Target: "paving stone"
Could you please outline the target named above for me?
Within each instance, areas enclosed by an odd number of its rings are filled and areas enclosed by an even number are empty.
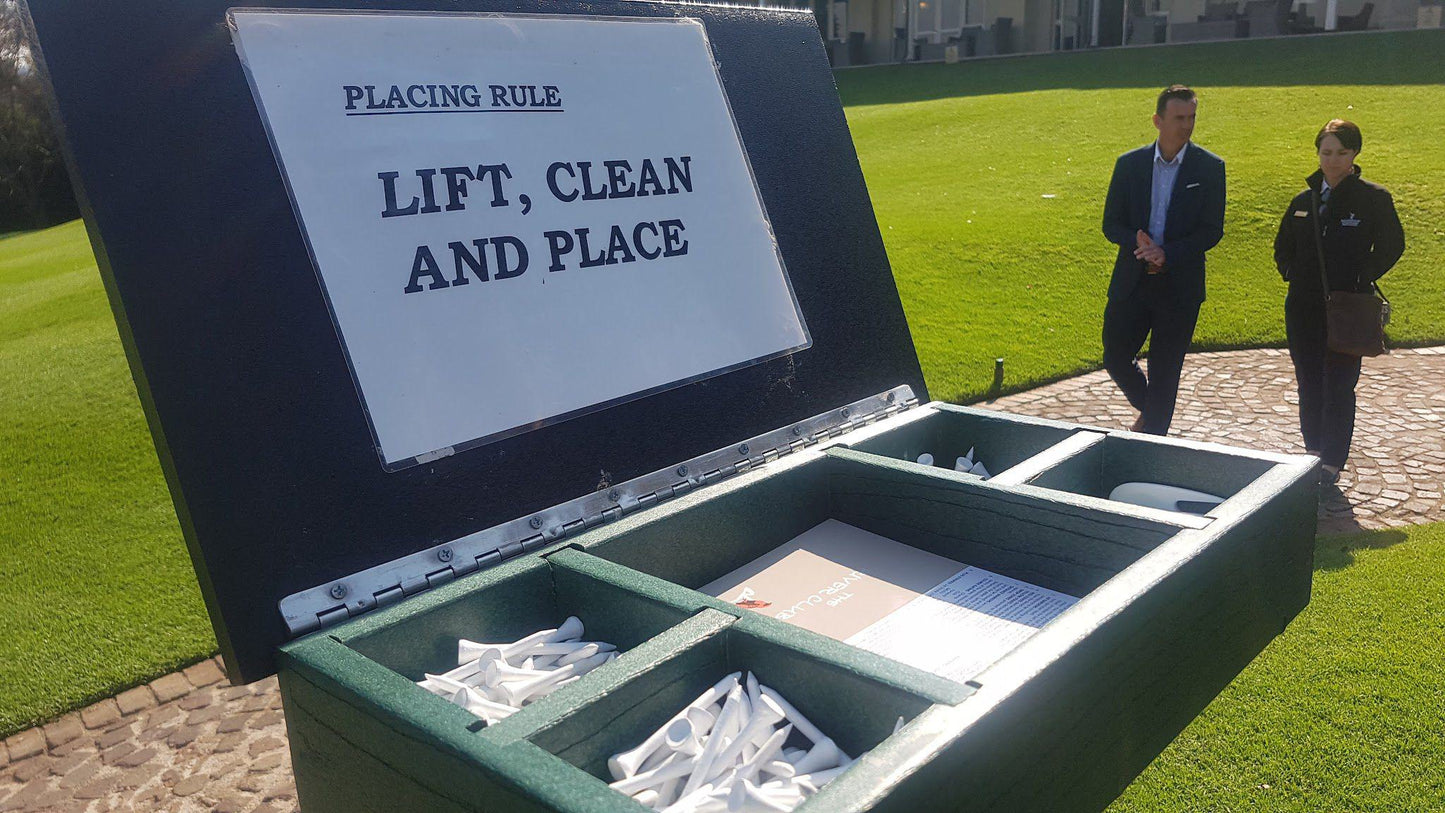
[[[249,766],[248,770],[253,773],[268,773],[282,766],[285,760],[285,751],[271,751],[254,760]]]
[[[194,726],[215,721],[224,718],[227,713],[226,708],[222,705],[218,704],[193,711],[186,716],[184,724]]]
[[[166,741],[171,748],[178,749],[183,748],[193,742],[202,733],[202,729],[198,726],[181,725],[172,731]]]
[[[85,730],[78,714],[70,714],[42,727],[47,745],[52,749],[83,735]]]
[[[96,752],[93,748],[71,752],[63,756],[58,757],[52,752],[51,756],[55,758],[49,771],[56,776],[65,776],[73,771],[82,764],[96,756]]]
[[[245,744],[248,735],[243,732],[233,732],[222,736],[218,742],[214,745],[212,750],[216,753],[230,753]]]
[[[145,728],[149,728],[163,724],[180,717],[183,713],[177,706],[170,704],[155,709],[148,714],[145,719]]]
[[[156,756],[158,752],[156,748],[145,748],[134,750],[130,753],[116,760],[115,765],[122,768],[132,768],[141,766],[148,762]]]
[[[125,715],[131,715],[157,705],[156,697],[148,685],[141,685],[128,690],[116,696],[116,701],[121,712]]]
[[[161,740],[166,739],[175,731],[176,726],[159,726],[143,730],[137,737],[138,742],[145,743],[155,742]]]
[[[36,755],[17,763],[11,772],[11,776],[17,781],[23,784],[31,782],[32,780],[49,772],[54,760],[53,758],[45,755]]]
[[[95,742],[99,749],[104,750],[111,748],[116,745],[131,739],[134,733],[134,728],[133,724],[127,724],[108,731],[95,739]]]
[[[249,800],[236,797],[231,797],[220,800],[212,809],[214,813],[240,813],[250,804]]]
[[[263,800],[269,802],[281,799],[296,799],[296,791],[294,781],[288,777],[287,781],[266,792],[263,797]]]
[[[263,730],[271,727],[284,726],[284,715],[281,711],[273,710],[268,710],[255,716],[249,723],[249,727],[254,730]]]
[[[78,751],[93,752],[97,750],[94,737],[88,733],[49,750],[52,755],[58,757],[67,757]]]
[[[185,669],[183,673],[192,686],[199,687],[209,686],[223,680],[224,674],[215,659],[208,659]]]
[[[121,714],[118,706],[114,698],[109,698],[81,710],[81,719],[87,729],[107,728],[121,719]]]
[[[39,783],[29,783],[23,785],[13,794],[0,803],[0,811],[20,810],[24,808],[47,791],[46,785]]]
[[[177,704],[180,708],[190,711],[204,708],[212,704],[214,700],[214,692],[209,689],[199,689],[189,693],[180,699]]]
[[[256,756],[271,751],[282,748],[286,745],[286,741],[275,737],[265,737],[252,742],[248,750],[252,756]]]
[[[30,729],[13,735],[5,741],[8,751],[8,758],[10,762],[18,762],[42,753],[45,748],[44,735],[40,729]]]
[[[59,787],[69,789],[86,785],[100,773],[104,767],[100,761],[92,759],[74,767],[61,774],[57,783]]]
[[[171,673],[151,682],[150,687],[160,703],[168,703],[189,693],[193,688],[183,673]]]
[[[2,768],[9,764],[9,756],[8,747],[4,741],[0,741],[0,768]]]
[[[142,788],[157,780],[154,768],[143,765],[139,765],[125,770],[120,774],[118,787],[131,790]],[[140,804],[144,809],[149,809],[149,806],[142,804],[156,793],[161,793],[165,792],[163,788],[158,788],[150,794],[139,794],[131,800],[133,804]],[[137,755],[133,755],[126,760],[132,759]],[[136,754],[146,753],[142,751]]]
[[[263,775],[251,774],[247,773],[235,785],[242,790],[253,793],[260,793],[266,790],[270,782],[270,778]]]
[[[250,697],[242,704],[241,711],[248,712],[255,712],[265,710],[269,703],[270,697],[266,695],[255,695]]]
[[[204,789],[211,778],[205,774],[193,774],[178,782],[171,790],[174,795],[182,797],[190,796]]]
[[[98,777],[88,784],[75,790],[73,794],[75,798],[85,800],[98,799],[110,794],[119,786],[120,776],[118,772],[107,772]]]
[[[251,693],[248,687],[244,686],[237,686],[223,689],[220,694],[222,700],[229,702],[238,699],[249,696]]]
[[[234,714],[226,718],[217,726],[217,732],[223,734],[244,730],[250,715],[244,714]]]
[[[117,761],[134,752],[137,750],[137,746],[131,742],[121,742],[112,748],[102,753],[101,757],[103,762],[108,765],[114,765]]]

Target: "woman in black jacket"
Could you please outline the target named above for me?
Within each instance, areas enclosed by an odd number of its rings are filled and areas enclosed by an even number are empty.
[[[1362,359],[1327,349],[1325,299],[1327,278],[1328,290],[1366,292],[1397,262],[1404,249],[1404,234],[1389,191],[1362,178],[1354,160],[1363,145],[1360,129],[1352,122],[1336,119],[1324,126],[1315,139],[1320,168],[1307,179],[1308,188],[1294,197],[1281,222],[1274,246],[1276,266],[1289,285],[1285,306],[1287,338],[1298,385],[1301,432],[1307,452],[1321,457],[1323,483],[1335,483],[1348,456],[1354,426],[1355,392]]]

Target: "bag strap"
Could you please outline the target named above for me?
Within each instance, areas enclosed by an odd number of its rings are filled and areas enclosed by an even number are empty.
[[[1331,297],[1321,233],[1322,227],[1320,216],[1321,203],[1319,191],[1311,186],[1311,217],[1313,221],[1313,231],[1325,302],[1329,301]]]

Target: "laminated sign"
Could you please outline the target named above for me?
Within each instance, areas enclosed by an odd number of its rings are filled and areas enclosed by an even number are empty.
[[[235,41],[280,164],[385,467],[395,469],[808,347],[810,341],[727,103],[704,28],[697,20],[449,14],[237,10],[229,13]]]

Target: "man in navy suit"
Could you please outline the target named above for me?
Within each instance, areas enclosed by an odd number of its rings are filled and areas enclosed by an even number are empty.
[[[1222,238],[1225,202],[1225,164],[1219,157],[1190,142],[1198,103],[1194,91],[1177,84],[1159,93],[1153,122],[1159,133],[1156,143],[1120,155],[1116,162],[1104,206],[1103,234],[1119,247],[1109,288],[1103,328],[1104,363],[1108,373],[1140,415],[1130,429],[1160,435],[1166,434],[1172,419],[1182,366],[1205,294],[1205,253]],[[1141,370],[1136,358],[1147,337],[1150,341],[1148,376]]]

